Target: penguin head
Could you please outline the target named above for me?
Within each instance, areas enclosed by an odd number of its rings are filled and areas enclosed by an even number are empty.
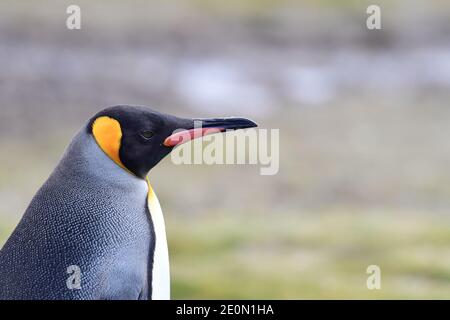
[[[256,127],[256,123],[248,119],[242,118],[187,119],[161,113],[146,107],[128,106],[114,106],[103,110],[98,113],[88,122],[88,132],[107,156],[123,169],[140,178],[144,179],[150,170],[179,144],[198,137],[208,134],[231,130]]]

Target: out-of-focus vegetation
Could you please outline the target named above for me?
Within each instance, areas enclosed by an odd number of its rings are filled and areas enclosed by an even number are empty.
[[[170,247],[174,298],[450,298],[450,126],[449,3],[445,1],[381,1],[383,30],[369,32],[365,27],[367,1],[190,1],[173,2],[161,1],[78,1],[82,9],[82,31],[65,30],[65,8],[72,2],[51,2],[3,1],[0,5],[0,147],[2,157],[0,169],[0,247],[9,236],[37,189],[49,175],[74,133],[99,108],[120,103],[150,105],[161,111],[184,116],[242,115],[255,119],[262,128],[280,128],[280,172],[274,176],[260,176],[257,166],[174,166],[168,157],[149,174],[165,213]],[[366,289],[366,268],[373,264],[382,267],[382,290]]]
[[[222,214],[203,218],[201,222],[184,217],[171,222],[170,233],[175,297],[180,298],[228,298],[259,299],[346,298],[436,298],[449,298],[450,265],[450,217],[428,216],[421,212],[393,212],[386,210],[374,210],[370,213],[341,208],[304,215],[279,215],[276,220],[269,216],[243,213],[238,216]],[[368,290],[366,286],[366,267],[373,264],[379,265],[382,271],[382,290]]]

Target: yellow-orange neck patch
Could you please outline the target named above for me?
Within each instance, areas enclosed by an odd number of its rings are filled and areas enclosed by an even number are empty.
[[[148,199],[150,202],[154,202],[154,200],[156,197],[156,195],[150,183],[150,181],[148,177],[146,179],[148,187]]]
[[[122,136],[122,132],[120,124],[117,120],[106,116],[102,116],[95,120],[92,126],[92,132],[95,139],[100,148],[117,164],[124,169],[129,172],[129,170],[125,167],[120,158],[119,152],[120,150]]]

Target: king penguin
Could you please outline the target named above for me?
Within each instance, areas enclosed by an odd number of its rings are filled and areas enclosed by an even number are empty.
[[[147,107],[127,106],[114,106],[100,111],[85,124],[73,139],[56,168],[34,197],[18,225],[0,251],[0,300],[59,300],[112,299],[117,300],[170,299],[170,284],[169,259],[164,220],[158,200],[147,178],[148,172],[166,156],[178,144],[205,134],[254,127],[254,121],[242,118],[185,119],[157,112]]]

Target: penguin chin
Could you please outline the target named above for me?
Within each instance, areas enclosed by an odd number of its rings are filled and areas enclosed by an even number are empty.
[[[147,177],[150,171],[162,161],[173,149],[174,148],[170,148],[164,147],[164,150],[159,151],[155,152],[159,156],[157,157],[151,157],[146,161],[144,165],[137,166],[136,164],[135,168],[136,168],[132,173],[139,178],[143,179],[147,179]]]

